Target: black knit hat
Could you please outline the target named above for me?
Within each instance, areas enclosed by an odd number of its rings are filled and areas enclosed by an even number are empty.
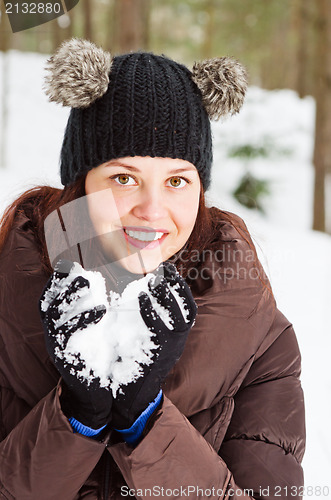
[[[242,104],[247,84],[245,70],[238,62],[228,58],[214,59],[195,65],[193,73],[186,67],[166,57],[143,52],[131,53],[114,57],[87,41],[74,39],[63,44],[57,52],[48,62],[51,75],[46,78],[46,92],[52,100],[72,107],[65,133],[61,154],[61,180],[64,185],[68,185],[93,168],[112,159],[130,156],[166,157],[183,159],[195,164],[205,191],[209,187],[212,161],[212,146],[210,116],[218,118],[226,114],[238,112]],[[222,88],[217,88],[220,78],[220,62],[222,67]]]

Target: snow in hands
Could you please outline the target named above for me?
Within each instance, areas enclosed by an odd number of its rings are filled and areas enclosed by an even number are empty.
[[[163,278],[150,272],[144,277],[128,284],[121,294],[111,291],[107,294],[105,281],[100,272],[87,271],[75,262],[68,275],[64,278],[54,273],[52,282],[41,304],[41,310],[46,312],[49,306],[55,299],[60,301],[59,309],[59,318],[54,320],[56,347],[56,356],[72,366],[72,374],[90,383],[96,378],[101,386],[113,391],[114,398],[122,385],[126,385],[138,379],[142,373],[142,365],[149,365],[159,346],[155,340],[157,334],[153,333],[146,325],[140,313],[139,296],[142,292],[146,293],[151,301],[153,307],[152,314],[158,315],[169,330],[173,330],[173,323],[169,311],[159,303],[150,290]],[[66,339],[61,330],[61,326],[69,327],[74,326],[74,318],[78,315],[101,306],[106,306],[106,313],[98,323],[89,324],[87,328],[74,330],[65,346]],[[186,323],[189,322],[189,312],[185,302],[178,292],[179,283],[170,284],[167,280],[167,293],[175,298]],[[66,299],[68,288],[79,275],[87,280],[87,285],[70,294],[70,300]]]

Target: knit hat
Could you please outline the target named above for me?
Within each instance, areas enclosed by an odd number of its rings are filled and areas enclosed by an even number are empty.
[[[61,154],[61,180],[64,185],[68,185],[93,168],[112,159],[130,156],[168,157],[187,160],[196,166],[205,191],[209,187],[212,159],[212,144],[210,120],[238,112],[242,106],[247,86],[246,71],[240,63],[228,57],[211,59],[194,65],[192,73],[187,67],[166,57],[144,52],[135,52],[113,57],[90,42],[78,39],[72,39],[63,43],[48,61],[45,91],[50,100],[72,107],[64,136]]]

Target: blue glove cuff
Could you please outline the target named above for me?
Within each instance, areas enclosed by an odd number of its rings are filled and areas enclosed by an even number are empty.
[[[138,442],[144,430],[147,421],[152,414],[161,402],[162,396],[162,388],[156,397],[153,402],[151,402],[147,408],[141,414],[129,429],[113,429],[118,432],[122,435],[125,442],[132,445],[136,445]]]
[[[91,437],[96,436],[105,428],[107,424],[102,427],[98,429],[93,429],[84,425],[73,417],[69,417],[69,421],[73,429],[73,433],[78,433],[88,437]]]

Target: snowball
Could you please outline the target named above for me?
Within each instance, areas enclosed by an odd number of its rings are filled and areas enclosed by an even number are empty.
[[[43,301],[42,308],[45,311],[50,303],[59,293],[63,295],[69,284],[78,276],[84,276],[89,282],[91,287],[78,290],[70,304],[64,301],[59,308],[61,315],[55,324],[56,328],[65,323],[71,324],[73,317],[94,307],[102,305],[106,306],[106,312],[103,318],[96,324],[91,324],[86,328],[78,330],[71,335],[63,351],[64,341],[63,335],[58,334],[56,339],[59,347],[55,355],[72,365],[71,373],[90,384],[96,377],[101,387],[112,390],[114,396],[124,386],[138,379],[142,375],[143,367],[152,363],[152,359],[159,347],[153,340],[156,336],[147,327],[140,313],[138,295],[143,291],[148,295],[155,311],[167,327],[172,330],[173,326],[169,311],[160,305],[151,293],[148,286],[148,281],[152,287],[155,279],[155,274],[149,273],[143,277],[128,284],[121,294],[111,291],[107,294],[105,281],[100,272],[85,270],[76,262],[66,279],[55,279]],[[176,290],[178,284],[172,286],[167,282],[168,293],[172,292],[184,316],[187,321],[187,313],[184,302]]]

